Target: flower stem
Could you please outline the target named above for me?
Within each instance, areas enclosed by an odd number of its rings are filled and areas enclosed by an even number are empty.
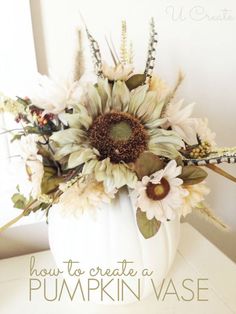
[[[227,172],[220,168],[215,165],[211,164],[209,164],[204,167],[206,167],[217,173],[230,180],[236,183],[236,177],[233,176]]]
[[[24,217],[24,210],[22,213],[7,223],[0,228],[0,233],[4,231],[17,222],[22,218]]]
[[[32,201],[24,210],[23,210],[21,214],[17,216],[1,227],[0,228],[0,233],[4,231],[17,222],[22,218],[25,216],[26,216],[26,214],[29,210],[31,206],[37,202],[37,200]]]

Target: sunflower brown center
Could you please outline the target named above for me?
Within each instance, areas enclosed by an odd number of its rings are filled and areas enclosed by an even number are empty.
[[[88,133],[90,142],[92,146],[96,148],[99,152],[102,160],[108,157],[114,163],[118,163],[122,161],[127,163],[135,161],[139,156],[147,147],[147,133],[143,125],[139,121],[139,120],[127,113],[119,112],[111,112],[99,116],[95,119]]]
[[[164,178],[162,178],[159,184],[154,184],[150,182],[148,184],[146,189],[146,193],[149,198],[153,200],[159,200],[157,201],[164,199],[168,194],[170,190],[170,186],[168,181]]]

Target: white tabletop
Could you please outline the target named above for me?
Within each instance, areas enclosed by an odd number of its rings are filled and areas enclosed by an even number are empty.
[[[3,314],[72,314],[76,313],[87,314],[133,314],[182,314],[186,313],[197,314],[229,314],[236,313],[236,265],[210,243],[200,234],[188,224],[182,224],[182,230],[181,239],[178,252],[173,266],[166,281],[166,285],[172,280],[179,296],[184,295],[187,299],[190,294],[181,286],[184,279],[188,278],[192,280],[192,284],[191,288],[196,292],[197,279],[206,279],[202,284],[209,289],[202,292],[200,298],[207,298],[209,301],[198,301],[195,294],[194,301],[178,301],[175,295],[167,295],[164,301],[157,301],[154,295],[140,302],[128,305],[113,305],[109,306],[72,302],[67,299],[59,301],[49,302],[45,301],[43,297],[43,290],[39,293],[33,295],[31,303],[29,300],[29,267],[30,255],[26,255],[10,259],[0,260],[0,313]],[[38,253],[34,254],[39,264],[49,268],[55,266],[50,250]]]

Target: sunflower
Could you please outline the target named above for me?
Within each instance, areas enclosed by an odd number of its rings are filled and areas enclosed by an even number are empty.
[[[67,129],[55,133],[50,137],[56,147],[56,153],[55,158],[60,161],[66,157],[68,170],[83,165],[83,174],[88,175],[93,173],[95,178],[99,182],[103,182],[107,191],[127,185],[133,189],[137,180],[135,172],[131,169],[130,165],[135,162],[144,151],[152,152],[153,154],[169,158],[175,158],[178,154],[178,149],[184,145],[181,139],[174,131],[160,129],[160,127],[166,120],[161,118],[161,113],[164,105],[164,101],[158,102],[157,92],[149,91],[149,85],[145,84],[133,89],[130,91],[124,81],[116,81],[112,84],[106,79],[99,78],[96,85],[89,85],[86,93],[82,96],[80,104],[74,106],[73,114],[67,113],[63,114],[63,120],[67,121],[68,125]]]

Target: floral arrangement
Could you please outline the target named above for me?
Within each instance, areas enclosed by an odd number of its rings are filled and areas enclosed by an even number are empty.
[[[134,73],[132,45],[128,49],[126,23],[122,21],[122,31],[120,55],[109,46],[114,65],[108,66],[102,58],[99,46],[86,27],[86,30],[94,61],[95,73],[97,78],[95,83],[82,83],[81,77],[84,71],[83,52],[80,47],[76,64],[75,79],[67,85],[45,76],[40,76],[39,83],[35,93],[25,98],[10,99],[4,96],[1,97],[1,110],[12,113],[21,127],[17,134],[12,130],[13,140],[19,141],[28,176],[32,184],[32,190],[28,197],[22,195],[19,188],[12,198],[15,207],[22,210],[20,215],[0,229],[3,230],[22,217],[42,209],[46,214],[55,203],[63,213],[78,215],[98,209],[105,202],[112,202],[119,190],[127,188],[137,212],[137,224],[144,237],[149,238],[156,234],[161,224],[181,216],[185,216],[194,209],[201,213],[224,228],[225,226],[204,203],[204,198],[210,192],[205,182],[208,173],[202,167],[207,167],[235,181],[233,177],[216,166],[220,162],[236,162],[235,148],[217,148],[215,141],[215,134],[209,129],[207,119],[192,118],[193,104],[185,105],[183,100],[175,102],[175,93],[183,80],[183,76],[180,72],[175,86],[171,89],[153,73],[156,57],[157,34],[153,19],[150,25],[150,37],[146,65],[143,73]]]

